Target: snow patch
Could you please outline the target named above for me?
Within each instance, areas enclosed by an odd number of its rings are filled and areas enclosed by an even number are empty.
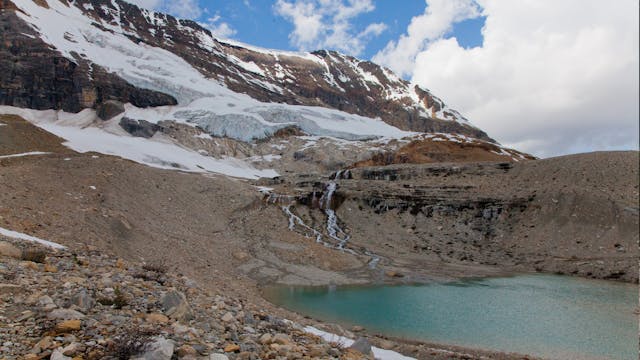
[[[42,245],[56,249],[65,249],[65,246],[46,240],[45,240],[32,236],[22,233],[10,230],[0,227],[0,235],[15,239],[24,240],[41,244]]]
[[[322,338],[328,342],[332,342],[341,344],[345,347],[351,346],[354,342],[354,340],[346,337],[341,336],[331,333],[323,331],[311,326],[306,326],[308,327],[304,327],[304,331],[311,334],[318,336]],[[386,350],[371,346],[373,347],[371,348],[375,358],[379,360],[415,360],[415,358],[408,357],[396,352],[390,350]]]
[[[0,156],[0,159],[9,158],[19,157],[28,156],[43,155],[50,154],[50,152],[45,152],[35,151],[33,152],[28,152],[15,154],[5,155]]]

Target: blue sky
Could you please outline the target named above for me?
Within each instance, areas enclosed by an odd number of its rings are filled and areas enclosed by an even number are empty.
[[[219,34],[239,41],[262,47],[289,50],[299,50],[300,46],[291,41],[290,36],[294,31],[292,20],[278,11],[278,1],[260,0],[179,0],[175,1],[165,0],[132,0],[144,6],[155,7],[172,13],[177,16],[192,18],[204,24],[208,24],[214,29],[225,23],[224,30]],[[426,4],[424,0],[381,1],[365,0],[330,0],[326,3],[334,3],[327,6],[335,8],[337,3],[355,7],[358,2],[372,5],[349,18],[348,26],[348,34],[355,35],[366,29],[369,24],[383,24],[384,29],[375,35],[367,36],[362,42],[363,47],[362,51],[319,43],[323,46],[304,48],[304,50],[327,49],[334,49],[369,60],[389,43],[404,34],[412,18],[424,13]],[[484,17],[478,17],[453,24],[451,30],[447,31],[445,37],[455,37],[464,48],[482,45],[481,29],[484,24]],[[318,12],[322,7],[322,1],[311,0],[316,3]],[[284,0],[280,3],[296,4],[296,0]],[[322,20],[331,22],[331,15],[327,14]],[[180,6],[174,4],[179,2]]]

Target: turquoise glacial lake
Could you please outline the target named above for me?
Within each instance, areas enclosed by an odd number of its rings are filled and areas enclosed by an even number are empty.
[[[423,285],[350,287],[294,287],[278,286],[265,289],[264,296],[275,304],[318,319],[349,325],[362,325],[369,331],[404,338],[469,347],[527,354],[553,359],[638,359],[638,317],[633,313],[638,303],[638,285],[538,274],[499,278],[489,278]]]

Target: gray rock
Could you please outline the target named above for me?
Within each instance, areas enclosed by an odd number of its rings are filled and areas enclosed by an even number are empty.
[[[148,345],[146,349],[145,353],[132,359],[139,360],[171,360],[173,355],[175,346],[173,341],[166,339],[162,337],[155,337],[153,342]]]
[[[359,337],[349,348],[357,351],[365,355],[370,355],[372,352],[371,345],[367,339],[362,337]]]
[[[229,359],[226,355],[222,354],[210,354],[209,356],[209,360],[229,360]]]
[[[168,316],[176,320],[181,321],[188,321],[194,318],[193,314],[184,294],[175,290],[171,290],[164,295],[161,300],[163,312]]]
[[[125,110],[123,102],[112,100],[107,100],[100,105],[97,109],[97,116],[101,119],[106,121],[124,112]]]
[[[119,123],[120,127],[122,128],[130,134],[135,137],[151,138],[155,133],[161,129],[161,126],[149,122],[144,120],[137,120],[126,117],[123,117]]]
[[[69,309],[54,309],[46,316],[50,319],[67,320],[71,320],[82,319],[86,316],[85,315],[75,310]]]
[[[86,312],[92,308],[95,304],[95,300],[89,295],[87,289],[83,288],[71,298],[71,303]]]
[[[8,242],[2,241],[0,241],[0,255],[14,258],[19,259],[21,258],[22,254],[22,253],[21,249]]]
[[[53,351],[50,356],[50,360],[71,360],[72,358],[64,355],[61,348],[58,348]]]

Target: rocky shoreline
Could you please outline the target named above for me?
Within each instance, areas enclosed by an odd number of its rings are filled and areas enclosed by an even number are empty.
[[[86,246],[82,249],[56,249],[0,236],[0,329],[0,349],[4,359],[208,359],[212,360],[237,359],[372,359],[371,345],[420,359],[533,359],[520,355],[431,344],[370,334],[360,327],[353,327],[349,330],[337,324],[329,324],[264,304],[257,305],[255,300],[204,288],[195,281],[159,263],[132,263],[108,254],[92,246]],[[338,336],[359,340],[358,344],[346,348],[341,341],[329,342],[305,329],[308,325]]]
[[[343,348],[338,344],[330,344],[319,337],[305,332],[300,325],[271,314],[269,310],[256,306],[252,302],[203,289],[194,281],[180,274],[174,273],[161,264],[133,264],[108,255],[91,246],[84,250],[55,250],[5,240],[0,243],[0,295],[3,299],[0,310],[0,349],[4,359],[172,359],[255,359],[368,358],[352,350]]]

